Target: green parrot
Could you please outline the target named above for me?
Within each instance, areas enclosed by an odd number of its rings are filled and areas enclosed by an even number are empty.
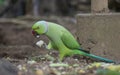
[[[35,36],[42,35],[46,35],[49,39],[49,44],[47,45],[47,49],[54,49],[59,51],[59,54],[60,60],[64,60],[62,59],[66,56],[76,55],[75,54],[79,55],[88,56],[88,57],[96,59],[101,61],[110,63],[114,63],[114,61],[104,58],[91,54],[85,50],[81,49],[80,45],[79,44],[73,36],[67,29],[60,25],[55,23],[44,21],[39,21],[35,23],[32,27],[32,34]]]

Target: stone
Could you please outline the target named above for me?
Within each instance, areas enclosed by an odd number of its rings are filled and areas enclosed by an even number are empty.
[[[79,14],[76,16],[77,20],[77,26],[76,24],[77,31],[76,33],[83,49],[91,50],[90,51],[90,52],[96,55],[108,58],[116,61],[120,61],[120,14],[118,13],[104,13],[106,14],[100,13],[102,14]]]

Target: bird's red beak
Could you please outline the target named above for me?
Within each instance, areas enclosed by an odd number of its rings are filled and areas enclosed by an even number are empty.
[[[39,37],[39,34],[33,30],[32,31],[33,36],[38,37]]]

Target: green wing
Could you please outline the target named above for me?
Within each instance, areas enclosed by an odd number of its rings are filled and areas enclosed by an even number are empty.
[[[79,44],[73,36],[69,31],[62,31],[63,33],[61,37],[62,40],[65,46],[70,49],[80,49],[80,45]]]
[[[51,41],[50,40],[48,46],[47,44],[47,49],[56,49],[57,50],[58,49],[55,44]]]

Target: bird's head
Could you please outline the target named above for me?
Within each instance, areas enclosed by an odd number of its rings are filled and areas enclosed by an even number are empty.
[[[32,27],[32,34],[36,37],[37,37],[41,34],[45,34],[48,30],[48,25],[46,21],[39,21],[35,23]]]

